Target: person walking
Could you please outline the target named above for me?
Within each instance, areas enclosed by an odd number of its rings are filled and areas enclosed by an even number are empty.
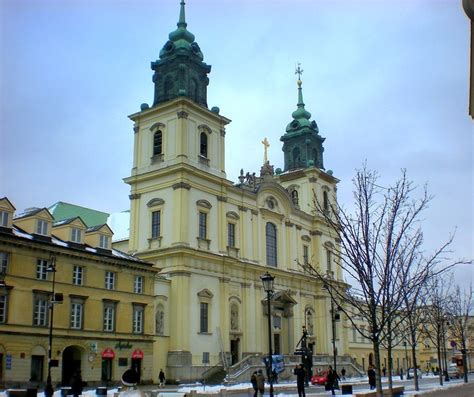
[[[335,390],[333,389],[337,388],[337,383],[340,379],[336,371],[331,366],[328,367],[327,377],[326,390],[330,390],[332,395],[335,395]]]
[[[71,379],[70,383],[72,395],[75,397],[77,397],[82,394],[84,384],[82,379],[81,372],[80,370],[76,370],[74,374]]]
[[[345,380],[345,377],[346,371],[344,367],[341,369],[342,380]]]
[[[257,389],[258,391],[261,395],[262,396],[264,395],[265,387],[265,378],[261,369],[259,369],[257,373],[256,378]]]
[[[254,390],[254,397],[257,397],[258,395],[257,378],[257,371],[254,371],[251,376],[250,380],[253,388]]]
[[[296,375],[297,379],[297,384],[298,396],[301,397],[306,397],[305,390],[305,386],[306,372],[302,365],[303,364],[297,364],[293,371],[294,375]]]
[[[373,366],[370,365],[367,372],[368,376],[369,384],[371,390],[375,389],[376,387],[376,374],[374,369]]]
[[[382,368],[382,370],[383,376],[386,377],[386,369],[384,365]]]
[[[162,388],[164,387],[165,383],[165,375],[162,369],[160,369],[159,376],[159,387]]]

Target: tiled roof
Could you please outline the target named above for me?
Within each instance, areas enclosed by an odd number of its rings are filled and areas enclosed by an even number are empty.
[[[106,224],[109,214],[104,212],[99,211],[59,201],[51,206],[50,205],[49,210],[56,221],[60,221],[71,218],[80,217],[86,225],[87,227],[91,227]]]

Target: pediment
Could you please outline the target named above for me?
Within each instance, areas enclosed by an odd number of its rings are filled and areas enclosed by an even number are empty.
[[[214,296],[211,291],[206,288],[197,293],[198,297],[202,298],[206,298],[210,299]]]

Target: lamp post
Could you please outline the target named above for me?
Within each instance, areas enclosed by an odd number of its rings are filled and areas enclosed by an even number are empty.
[[[270,397],[274,396],[273,382],[272,371],[272,350],[271,317],[271,305],[270,301],[273,291],[273,287],[274,277],[270,273],[266,272],[265,274],[260,277],[262,281],[263,287],[267,294],[268,314],[268,324],[269,346],[269,354],[268,367],[267,372],[270,385]]]
[[[53,330],[54,305],[55,301],[55,283],[56,263],[56,259],[53,253],[50,257],[49,264],[46,271],[52,273],[52,287],[51,296],[49,304],[50,315],[49,318],[49,331],[48,354],[48,372],[46,384],[44,391],[45,397],[52,397],[54,393],[54,389],[52,383],[51,376],[52,352]]]
[[[333,367],[335,372],[337,373],[337,357],[336,338],[336,312],[334,302],[331,296],[331,307],[330,312],[331,316],[332,334],[333,359]],[[329,288],[330,288],[328,284],[323,285],[323,289],[329,292]],[[338,317],[340,315],[338,314],[337,314]]]
[[[445,323],[449,324],[446,320],[446,316],[447,315],[443,316],[441,331],[442,329],[442,341],[443,345],[444,365],[444,369],[445,381],[449,383],[450,380],[448,372],[447,360],[446,341],[446,337],[445,333],[446,333],[445,327]]]

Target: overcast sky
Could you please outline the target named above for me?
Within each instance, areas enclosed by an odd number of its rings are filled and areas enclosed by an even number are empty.
[[[186,7],[188,30],[194,33],[204,55],[204,61],[212,66],[207,105],[220,107],[221,114],[233,120],[226,129],[226,178],[236,182],[240,169],[259,172],[263,157],[261,141],[265,136],[270,141],[269,158],[273,166],[283,168],[282,137],[297,103],[295,64],[301,61],[304,101],[325,140],[324,163],[340,180],[338,193],[341,203],[350,205],[351,178],[364,161],[381,175],[381,185],[387,185],[400,177],[400,168],[406,168],[410,179],[421,187],[426,183],[434,198],[423,217],[427,251],[433,250],[456,231],[452,257],[473,258],[473,124],[468,115],[469,25],[459,0],[372,0],[188,0]],[[19,211],[32,206],[42,207],[63,201],[112,213],[129,208],[129,188],[121,179],[131,174],[133,135],[132,123],[127,116],[138,111],[141,103],[154,101],[150,62],[156,60],[169,32],[175,30],[179,12],[179,0],[1,0],[0,96],[0,196],[7,196]],[[471,267],[463,266],[459,272],[464,280],[473,279]]]

